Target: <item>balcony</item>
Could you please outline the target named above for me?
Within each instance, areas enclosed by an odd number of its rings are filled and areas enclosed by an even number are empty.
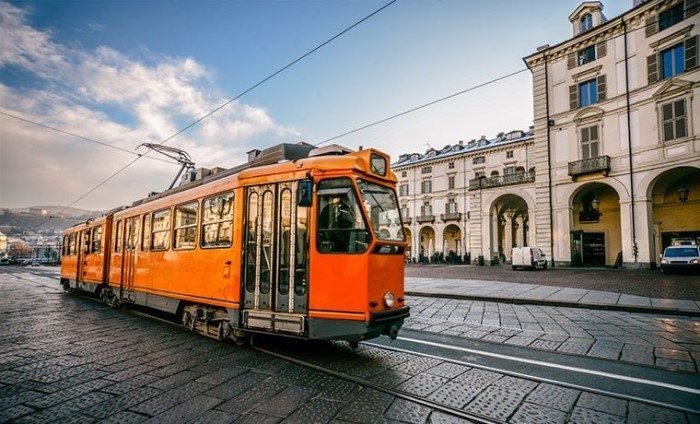
[[[461,213],[457,212],[453,212],[455,213],[449,213],[441,214],[441,218],[443,222],[454,221],[459,221],[461,218]]]
[[[424,215],[416,217],[416,221],[419,223],[431,222],[431,223],[435,221],[435,216],[433,215]]]
[[[606,155],[594,158],[580,160],[578,161],[569,162],[568,167],[568,175],[571,176],[573,181],[576,181],[576,178],[581,175],[592,174],[601,172],[605,176],[607,176],[611,169],[610,164],[610,157]]]
[[[535,173],[534,169],[526,173],[522,172],[500,176],[484,177],[477,178],[469,180],[469,189],[472,190],[486,189],[525,183],[531,183],[535,181]]]
[[[402,215],[401,219],[404,224],[409,225],[411,224],[412,220],[412,218],[411,217],[403,216]]]

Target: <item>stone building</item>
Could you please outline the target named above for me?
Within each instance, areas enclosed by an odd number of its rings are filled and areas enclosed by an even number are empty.
[[[510,132],[490,140],[482,139],[420,154],[403,154],[393,166],[399,180],[399,198],[412,256],[432,256],[436,253],[482,256],[488,264],[509,260],[511,246],[525,245],[541,247],[556,265],[654,267],[663,248],[671,243],[700,243],[700,139],[697,134],[700,123],[698,48],[699,0],[636,1],[632,8],[616,18],[606,19],[601,2],[584,2],[569,16],[573,37],[553,46],[544,46],[523,59],[533,74],[534,125],[529,132]]]
[[[447,146],[441,149],[430,149],[423,154],[404,154],[391,166],[397,176],[400,208],[409,245],[408,257],[420,260],[425,258],[429,260],[442,254],[444,258],[459,257],[463,260],[468,255],[474,260],[481,256],[487,259],[508,257],[513,243],[521,245],[533,244],[535,240],[528,230],[528,208],[534,207],[534,203],[515,197],[512,193],[529,192],[528,199],[534,199],[535,169],[529,161],[529,151],[533,144],[533,133],[531,128],[528,132],[517,130],[499,134],[493,139],[482,138]],[[510,225],[498,218],[506,215],[510,216]]]

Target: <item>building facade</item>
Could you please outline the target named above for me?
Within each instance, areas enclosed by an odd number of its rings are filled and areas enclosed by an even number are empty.
[[[534,123],[534,163],[539,172],[535,180],[537,244],[550,254],[556,263],[571,265],[599,265],[647,268],[656,265],[662,248],[672,243],[697,242],[700,235],[700,140],[697,135],[700,124],[698,49],[698,0],[657,1],[642,2],[617,18],[606,20],[601,2],[584,2],[569,16],[574,37],[553,47],[544,46],[524,59],[533,75]]]
[[[530,245],[536,241],[528,229],[529,221],[528,210],[534,207],[534,192],[535,170],[529,160],[534,138],[531,128],[528,132],[518,130],[499,134],[493,139],[482,138],[447,146],[441,149],[430,149],[423,154],[402,154],[392,167],[398,179],[398,194],[405,234],[409,243],[407,258],[418,261],[431,261],[441,259],[449,261],[469,259],[475,263],[480,258],[491,261],[508,259],[513,245]],[[510,216],[507,222],[502,216]],[[523,194],[516,198],[515,193]]]
[[[665,245],[700,242],[700,139],[697,134],[700,123],[700,70],[698,66],[699,0],[656,0],[636,3],[628,12],[609,20],[604,16],[602,2],[584,2],[569,16],[573,37],[554,46],[544,46],[523,59],[533,74],[534,125],[532,131],[517,136],[502,134],[494,140],[478,140],[420,154],[402,155],[393,166],[399,180],[399,198],[412,257],[434,257],[435,253],[462,255],[469,253],[473,262],[481,255],[487,264],[509,260],[511,246],[539,246],[556,265],[577,266],[621,266],[637,268],[654,268]]]

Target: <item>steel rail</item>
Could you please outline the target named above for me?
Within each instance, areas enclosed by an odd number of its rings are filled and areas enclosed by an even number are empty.
[[[629,395],[622,393],[590,387],[553,379],[541,377],[535,375],[522,373],[475,363],[448,358],[416,351],[368,342],[363,342],[364,345],[391,350],[396,352],[412,354],[470,367],[540,382],[597,394],[623,399],[678,411],[689,414],[700,415],[700,409],[687,408],[677,405]],[[497,354],[484,350],[463,348],[408,338],[401,337],[397,339],[437,347],[463,351],[515,361],[524,360],[515,356]],[[697,390],[680,386],[674,386],[657,383],[655,384],[671,390],[682,390],[692,394],[697,394]],[[601,376],[611,378],[632,379],[621,375],[605,375],[595,372]],[[526,360],[531,363],[542,364],[544,361],[536,361]],[[550,364],[554,367],[563,368],[557,364]],[[642,381],[630,381],[642,384],[646,384]]]

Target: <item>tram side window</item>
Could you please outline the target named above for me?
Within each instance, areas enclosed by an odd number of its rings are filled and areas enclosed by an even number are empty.
[[[92,241],[91,250],[90,248],[91,253],[98,253],[101,251],[101,247],[102,235],[103,228],[104,227],[100,226],[92,229]]]
[[[150,223],[151,215],[149,214],[143,216],[143,227],[141,245],[141,250],[145,252],[149,250],[149,240],[151,232]]]
[[[152,222],[151,245],[151,251],[161,251],[169,249],[170,220],[171,213],[169,209],[158,211],[153,213]]]
[[[359,205],[352,180],[348,178],[335,178],[321,181],[318,186],[318,207],[319,213],[317,223],[317,247],[320,253],[360,253],[366,251],[369,246],[370,236]]]
[[[201,246],[209,248],[214,247],[230,247],[232,243],[233,219],[233,206],[234,196],[232,192],[203,200],[202,212],[202,233]]]
[[[64,238],[63,239],[61,253],[62,256],[67,256],[68,254],[68,246],[69,236],[67,235],[62,237]]]
[[[69,255],[74,255],[77,253],[76,246],[76,235],[75,233],[70,235],[69,244]]]
[[[196,245],[197,233],[197,218],[199,203],[196,201],[175,207],[174,238],[174,249],[194,249]]]
[[[121,251],[122,241],[122,221],[118,221],[115,228],[114,246],[114,250],[115,252],[119,252]]]

